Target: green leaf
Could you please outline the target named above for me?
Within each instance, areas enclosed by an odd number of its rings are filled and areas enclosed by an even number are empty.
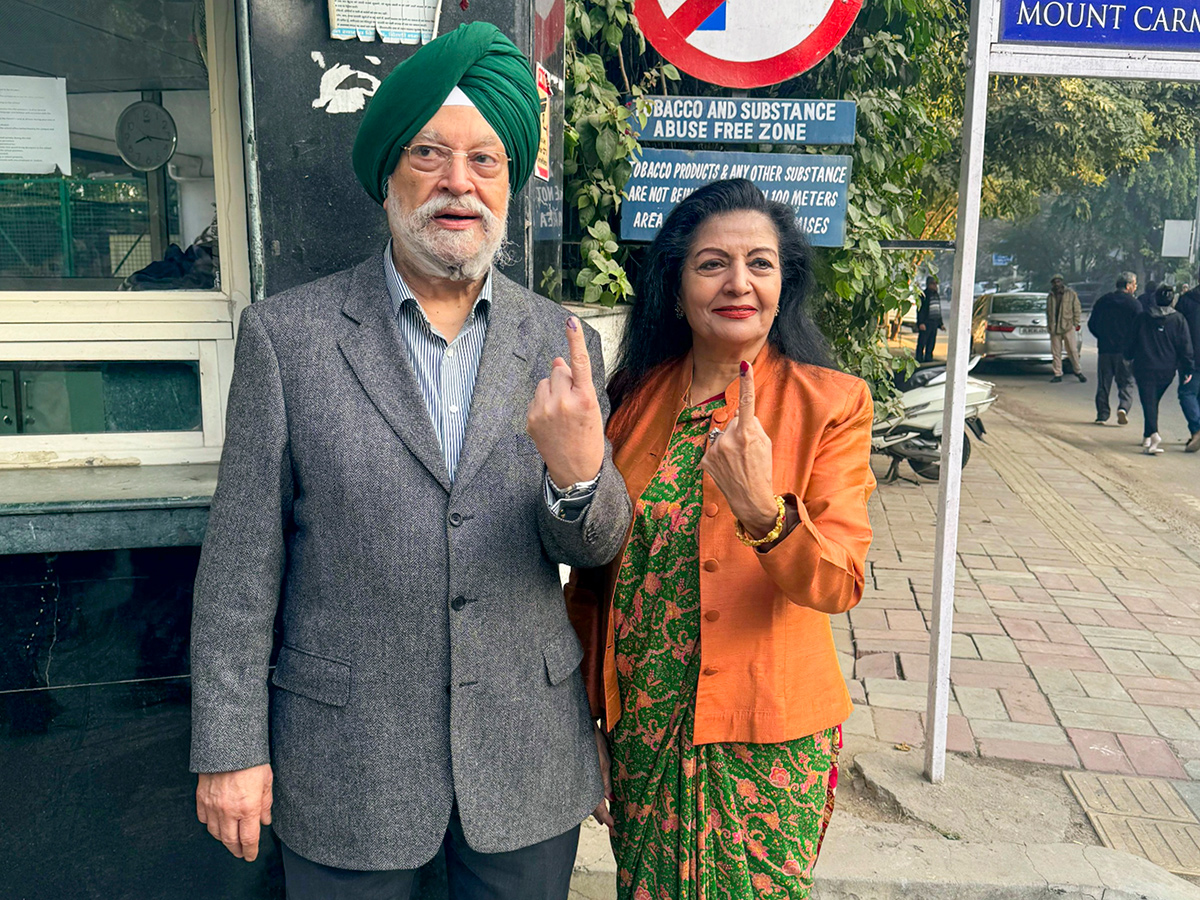
[[[610,129],[600,131],[596,139],[596,151],[601,163],[607,166],[612,164],[617,157],[619,144],[616,132]]]

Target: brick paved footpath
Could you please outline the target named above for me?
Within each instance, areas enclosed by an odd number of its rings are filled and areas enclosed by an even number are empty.
[[[1106,473],[1072,447],[1022,427],[999,411],[988,416],[987,444],[977,443],[964,475],[954,626],[949,747],[960,753],[1138,775],[1200,780],[1200,550],[1133,506]],[[937,485],[901,483],[880,486],[870,502],[875,538],[869,558],[865,599],[847,616],[833,617],[834,634],[856,708],[845,730],[915,747],[923,744]],[[887,460],[875,458],[876,475],[883,475]]]

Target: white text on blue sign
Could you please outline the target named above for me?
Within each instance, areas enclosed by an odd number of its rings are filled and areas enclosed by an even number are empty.
[[[1079,2],[1067,0],[1002,0],[1000,39],[1005,42],[1028,42],[1067,45],[1177,51],[1200,51],[1200,0],[1172,0],[1143,3]]]
[[[854,143],[856,103],[849,101],[709,98],[656,96],[649,98],[651,110],[645,126],[639,126],[636,117],[630,120],[641,141],[774,143],[831,145]]]
[[[698,151],[646,148],[641,159],[635,162],[632,175],[625,188],[626,198],[621,207],[621,239],[636,241],[651,241],[672,208],[698,188],[713,181],[731,178],[745,178],[754,182],[768,198],[792,207],[795,211],[797,224],[814,246],[841,247],[844,242],[847,193],[851,175],[851,156],[754,153],[731,151]]]

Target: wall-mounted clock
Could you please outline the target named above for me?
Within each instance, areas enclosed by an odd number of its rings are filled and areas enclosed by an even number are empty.
[[[168,162],[175,152],[177,144],[177,131],[175,123],[168,111],[159,104],[149,101],[138,101],[126,108],[118,118],[115,138],[120,155],[127,164],[137,171],[149,171],[159,168]]]

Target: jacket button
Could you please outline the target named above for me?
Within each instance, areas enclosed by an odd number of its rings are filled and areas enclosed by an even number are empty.
[[[712,676],[718,673],[718,669],[713,667],[709,667],[704,669],[703,674],[707,676]]]
[[[722,409],[715,412],[712,417],[713,421],[718,424],[722,424],[726,422],[728,415],[726,411]]]
[[[704,510],[704,514],[709,517],[714,517],[718,514],[719,508],[716,503],[710,503],[705,505]]]
[[[711,610],[705,613],[705,619],[710,622],[716,622],[720,617],[720,612],[716,610]]]
[[[463,518],[461,514],[456,511],[449,513],[448,520],[452,527],[458,527],[462,524]]]
[[[707,572],[715,572],[719,567],[719,562],[715,559],[709,559],[704,562],[703,567]]]
[[[466,598],[462,596],[456,596],[451,602],[451,607],[456,611],[460,611],[468,604]]]

